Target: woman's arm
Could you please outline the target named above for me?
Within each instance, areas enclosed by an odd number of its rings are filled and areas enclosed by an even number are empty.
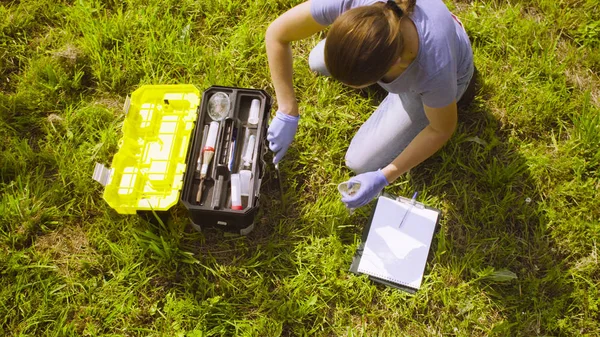
[[[288,115],[297,116],[299,113],[293,86],[292,76],[293,72],[292,63],[292,55],[290,42],[302,39],[310,36],[326,28],[315,21],[310,12],[310,1],[307,1],[287,11],[270,24],[267,30],[265,38],[267,54],[271,76],[277,98],[278,110]]]
[[[441,108],[432,108],[424,105],[425,114],[429,120],[430,124],[421,131],[409,144],[399,156],[394,159],[391,163],[382,169],[383,174],[390,183],[409,170],[419,164],[439,150],[450,138],[456,129],[457,123],[457,109],[456,100],[449,105]]]

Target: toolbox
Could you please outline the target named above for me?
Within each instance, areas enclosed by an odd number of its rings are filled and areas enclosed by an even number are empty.
[[[94,171],[93,178],[104,186],[103,199],[120,214],[130,214],[166,211],[180,202],[185,206],[192,224],[198,230],[208,227],[217,227],[229,232],[248,234],[253,228],[258,209],[261,183],[265,171],[266,135],[272,102],[271,97],[263,90],[244,88],[213,86],[201,93],[193,84],[176,85],[144,85],[137,89],[126,100],[124,109],[126,114],[122,129],[123,133],[110,169],[98,162]]]

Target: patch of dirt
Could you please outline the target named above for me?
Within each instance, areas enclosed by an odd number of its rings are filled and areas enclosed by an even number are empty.
[[[60,50],[53,53],[54,57],[60,60],[62,60],[71,65],[75,65],[77,63],[78,59],[82,57],[84,54],[80,49],[73,45],[69,44],[67,44],[64,48]]]
[[[590,69],[578,68],[570,68],[565,70],[565,75],[568,82],[582,91],[590,90],[590,100],[596,107],[600,107],[600,77],[596,74]]]
[[[57,122],[62,123],[64,119],[59,115],[52,113],[51,114],[47,116],[47,118],[48,122],[52,123]]]
[[[48,254],[51,256],[62,275],[69,277],[81,271],[85,264],[92,264],[97,262],[97,255],[89,243],[86,234],[81,227],[76,226],[74,227],[64,227],[58,230],[37,238],[34,244],[35,249],[40,252]]]
[[[352,329],[348,329],[348,331],[341,336],[347,337],[345,336],[353,336],[357,333],[361,333],[359,334],[362,335],[370,328],[367,326],[367,322],[366,318],[361,315],[352,315],[351,317],[352,325]]]
[[[580,65],[578,65],[565,69],[565,75],[568,84],[579,89],[579,90],[584,91],[590,90],[590,97],[591,101],[595,106],[600,107],[600,76],[591,69]],[[570,55],[576,48],[574,45],[565,39],[561,39],[558,43],[557,52],[557,57],[560,62],[568,62]],[[576,57],[586,57],[582,54]]]
[[[94,104],[102,106],[108,109],[114,113],[117,114],[122,114],[123,112],[123,108],[125,100],[124,98],[112,96],[103,96],[96,99],[95,98]]]
[[[544,13],[541,12],[537,7],[529,6],[530,7],[526,7],[522,8],[521,13],[524,18],[529,18],[536,22],[537,23],[541,23],[544,19]]]

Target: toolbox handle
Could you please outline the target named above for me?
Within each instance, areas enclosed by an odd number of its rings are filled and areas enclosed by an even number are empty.
[[[109,185],[108,184],[113,170],[108,168],[104,165],[100,163],[96,163],[94,170],[94,172],[92,178],[103,186]]]

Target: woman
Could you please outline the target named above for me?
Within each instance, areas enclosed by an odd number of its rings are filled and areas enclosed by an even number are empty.
[[[266,34],[267,56],[278,103],[278,109],[268,131],[269,148],[275,153],[274,162],[279,162],[292,142],[298,126],[299,113],[292,82],[292,59],[290,42],[311,36],[331,25],[327,38],[319,43],[310,54],[309,63],[312,70],[323,75],[331,76],[352,87],[360,88],[377,83],[390,93],[373,114],[361,127],[353,139],[346,154],[346,163],[357,175],[350,179],[350,183],[361,183],[358,192],[341,200],[350,208],[360,207],[375,198],[382,189],[401,175],[431,156],[449,140],[457,125],[457,103],[474,79],[473,57],[469,39],[460,21],[452,14],[441,0],[403,0],[382,2],[377,0],[310,0],[291,9],[279,17],[269,27]]]

